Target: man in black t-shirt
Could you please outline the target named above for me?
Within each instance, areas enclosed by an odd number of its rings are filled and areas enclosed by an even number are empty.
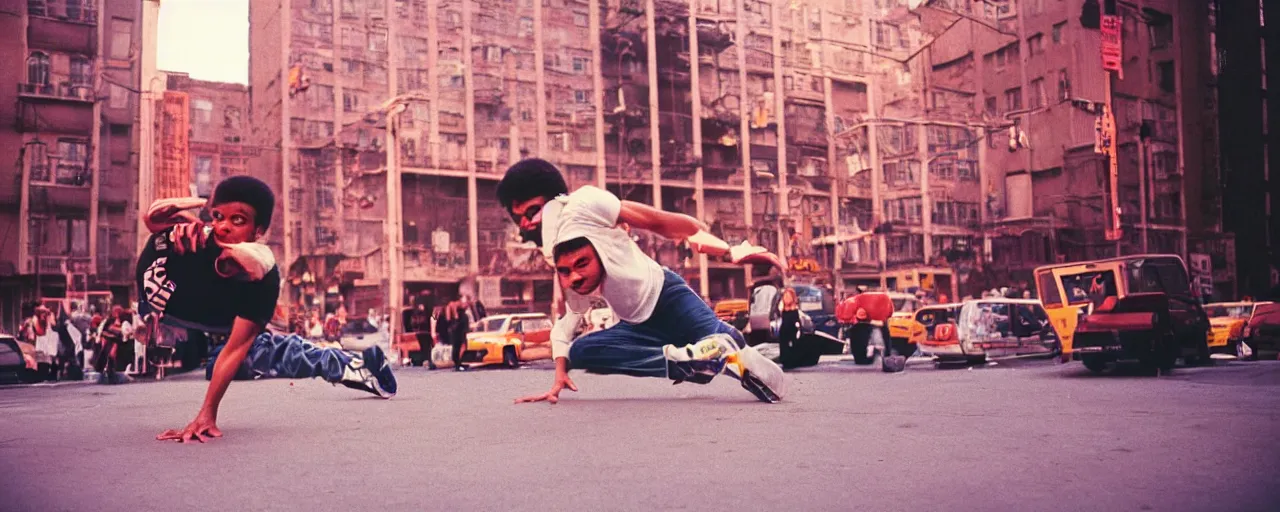
[[[273,316],[280,289],[280,273],[269,248],[257,241],[266,233],[274,208],[274,195],[266,184],[249,176],[236,176],[220,182],[208,203],[212,219],[207,229],[202,223],[179,220],[181,210],[199,205],[198,200],[161,200],[147,213],[146,224],[153,233],[139,258],[136,268],[141,313],[158,315],[163,324],[203,332],[227,341],[210,356],[208,377],[210,383],[205,400],[195,419],[184,430],[165,430],[156,439],[186,441],[222,436],[216,425],[218,408],[229,384],[238,373],[256,377],[321,378],[329,382],[367,391],[388,399],[396,393],[396,380],[380,347],[374,346],[357,355],[337,349],[322,349],[296,336],[276,336],[264,330]]]

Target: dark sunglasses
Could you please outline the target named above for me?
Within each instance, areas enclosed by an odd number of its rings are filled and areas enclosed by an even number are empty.
[[[511,217],[515,223],[519,224],[522,219],[527,220],[531,222],[535,220],[541,212],[542,208],[542,205],[535,205],[527,208],[523,214],[519,214],[511,213]]]

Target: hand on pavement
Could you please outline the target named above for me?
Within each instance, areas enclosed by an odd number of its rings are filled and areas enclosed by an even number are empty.
[[[566,373],[565,375],[557,375],[552,387],[550,391],[544,394],[527,396],[516,400],[515,403],[529,403],[533,402],[546,401],[552,404],[558,403],[559,397],[559,393],[566,388],[577,393],[578,389]]]
[[[181,431],[170,429],[164,431],[155,438],[158,440],[172,440],[184,443],[191,441],[198,441],[203,443],[209,438],[213,438],[222,437],[222,433],[215,424],[216,420],[208,415],[201,414]]]

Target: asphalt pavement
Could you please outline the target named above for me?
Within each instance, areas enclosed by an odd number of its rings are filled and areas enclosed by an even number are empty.
[[[1280,509],[1280,362],[1219,362],[1212,367],[1178,368],[1170,376],[1152,377],[1124,367],[1110,375],[1092,376],[1079,363],[1062,365],[1043,360],[1016,360],[970,369],[936,369],[923,361],[896,375],[838,360],[792,373],[786,402],[763,405],[726,377],[705,386],[619,376],[573,375],[581,392],[566,392],[561,404],[511,404],[515,396],[546,391],[552,375],[544,364],[520,370],[434,371],[408,367],[399,371],[400,394],[389,401],[318,381],[270,380],[232,383],[218,421],[226,436],[201,446],[154,441],[161,429],[182,427],[196,411],[206,387],[201,373],[115,386],[64,384],[0,389],[0,508],[7,511],[114,510],[342,511],[435,510],[1114,510],[1238,511]]]

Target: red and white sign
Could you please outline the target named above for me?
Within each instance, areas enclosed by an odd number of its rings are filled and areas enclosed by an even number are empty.
[[[1115,71],[1119,79],[1123,80],[1122,57],[1122,32],[1123,18],[1118,15],[1102,15],[1100,24],[1101,32],[1101,54],[1103,70]]]

